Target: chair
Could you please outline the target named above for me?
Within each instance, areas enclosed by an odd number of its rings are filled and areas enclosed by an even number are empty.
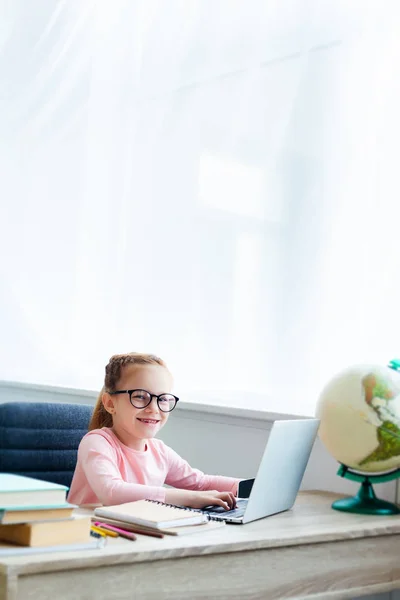
[[[37,402],[9,402],[0,404],[0,472],[11,473],[28,476],[39,479],[70,486],[77,459],[77,450],[81,439],[87,431],[93,407],[89,405]]]

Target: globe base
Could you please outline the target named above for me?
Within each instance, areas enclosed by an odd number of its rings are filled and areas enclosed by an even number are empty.
[[[383,500],[377,498],[372,485],[370,481],[367,479],[362,483],[357,495],[351,498],[346,498],[335,501],[331,506],[336,510],[360,514],[383,515],[395,515],[400,514],[400,509],[396,504]]]

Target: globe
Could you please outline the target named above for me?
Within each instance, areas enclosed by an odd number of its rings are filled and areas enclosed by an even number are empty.
[[[372,487],[372,483],[386,481],[400,476],[400,382],[400,361],[391,361],[389,367],[376,365],[358,365],[347,368],[332,378],[322,390],[317,404],[316,415],[320,420],[319,437],[329,452],[341,465],[338,474],[363,483],[356,498],[340,500],[332,506],[337,509],[376,514],[399,514],[399,509],[393,504],[377,499]]]

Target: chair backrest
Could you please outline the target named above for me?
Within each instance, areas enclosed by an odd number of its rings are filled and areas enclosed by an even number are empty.
[[[87,431],[93,407],[89,405],[37,402],[10,402],[0,404],[0,472],[13,473],[70,486],[77,459],[77,451],[80,441]]]

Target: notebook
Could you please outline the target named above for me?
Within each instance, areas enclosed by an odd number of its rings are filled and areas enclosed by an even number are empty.
[[[8,508],[37,505],[45,505],[66,504],[66,499],[67,487],[62,485],[48,482],[28,477],[5,473],[0,473],[0,507],[3,509]]]
[[[196,511],[183,507],[179,507],[159,502],[146,499],[119,505],[97,508],[94,511],[95,516],[100,518],[107,518],[157,529],[183,526],[196,525],[209,522],[208,516]]]
[[[76,506],[68,503],[51,506],[31,506],[27,507],[15,506],[11,508],[4,508],[0,507],[0,524],[5,524],[24,523],[28,522],[70,518]]]
[[[202,533],[225,526],[225,521],[210,520],[210,521],[198,525],[194,525],[164,528],[158,528],[157,532],[167,535],[178,536],[197,533]],[[124,521],[101,517],[101,523],[108,524],[129,531],[140,534],[141,533],[151,532],[155,530],[155,528],[136,524],[128,523]],[[100,517],[92,517],[92,522],[97,522]]]
[[[0,540],[24,546],[37,547],[54,545],[52,546],[90,542],[90,535],[91,521],[89,516],[83,516],[79,515],[69,519],[5,525],[0,525]]]

